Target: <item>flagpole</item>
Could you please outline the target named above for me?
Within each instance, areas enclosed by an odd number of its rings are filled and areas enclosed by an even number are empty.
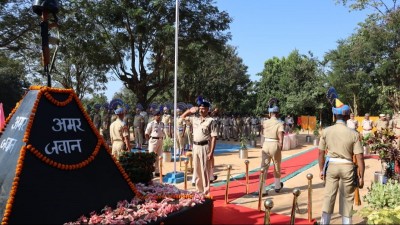
[[[178,43],[179,23],[179,0],[176,0],[176,6],[175,35],[175,59],[174,78],[174,125],[173,129],[174,147],[174,173],[176,173],[176,152],[177,142],[176,144],[177,137],[176,133],[177,121],[177,83],[178,63]]]

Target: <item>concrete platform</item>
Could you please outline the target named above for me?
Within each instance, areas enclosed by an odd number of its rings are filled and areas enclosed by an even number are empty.
[[[317,164],[286,181],[283,188],[279,194],[269,190],[269,196],[263,198],[263,202],[268,198],[273,200],[274,204],[273,212],[290,216],[292,207],[293,196],[292,192],[294,188],[300,188],[301,192],[298,201],[299,213],[295,213],[297,218],[308,218],[307,209],[308,193],[307,189],[308,183],[306,176],[309,173],[313,174],[312,185],[313,189],[312,196],[312,217],[318,221],[320,220],[324,189],[322,180],[319,177],[319,169]],[[226,169],[228,165],[232,165],[231,176],[233,177],[245,174],[245,159],[239,159],[239,152],[228,152],[215,155],[215,165],[214,174],[218,176],[217,181],[226,180],[227,171]],[[364,188],[360,190],[361,199],[368,192],[366,187],[370,186],[374,178],[374,171],[380,171],[381,167],[380,161],[373,159],[365,159],[366,168],[365,175],[365,184]],[[312,143],[306,142],[307,133],[300,133],[298,136],[298,144],[297,148],[281,152],[283,159],[291,156],[300,152],[305,151],[313,147]],[[249,171],[259,169],[261,164],[261,159],[260,155],[261,147],[258,142],[257,148],[249,148],[248,153],[249,167]],[[257,209],[258,205],[258,197],[249,194],[230,202],[230,204],[239,204],[250,208]],[[338,212],[338,201],[337,199],[334,213],[332,216],[331,224],[341,224],[341,218]],[[168,162],[163,164],[163,174],[174,171],[174,162]],[[356,214],[353,217],[353,224],[365,224],[366,222]],[[187,190],[194,190],[190,182],[192,174],[188,174]],[[175,171],[183,171],[184,164],[182,161],[182,170],[181,170],[179,161],[176,161]],[[367,203],[362,202],[361,206],[354,206],[354,210],[359,210]],[[173,184],[182,190],[184,187],[184,183]],[[238,144],[238,142],[217,141],[223,143]],[[159,178],[154,178],[154,182],[159,182]],[[311,140],[315,139],[311,136]]]

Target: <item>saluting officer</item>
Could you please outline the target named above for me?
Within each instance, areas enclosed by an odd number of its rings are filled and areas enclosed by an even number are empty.
[[[327,96],[333,106],[332,110],[336,120],[335,124],[323,130],[320,140],[319,149],[319,158],[320,178],[325,181],[325,190],[320,224],[329,224],[334,209],[336,198],[340,182],[342,187],[339,198],[339,213],[342,217],[342,224],[352,224],[352,213],[355,187],[363,188],[364,166],[363,152],[359,138],[359,134],[354,130],[347,127],[345,121],[349,118],[350,107],[344,104],[337,99],[337,94],[331,95],[332,92],[336,93],[335,89],[329,88]],[[353,162],[354,154],[357,160],[358,172]],[[325,160],[325,152],[327,149],[327,156]]]
[[[164,124],[161,120],[161,110],[155,109],[153,112],[153,116],[154,120],[149,123],[146,128],[145,133],[145,137],[147,141],[148,139],[148,149],[150,153],[154,151],[157,155],[155,165],[155,176],[160,176],[159,169],[159,160],[158,155],[159,157],[162,153],[162,149],[164,134]]]
[[[195,179],[196,190],[205,194],[209,194],[210,188],[210,174],[209,176],[210,167],[212,164],[213,157],[216,144],[217,130],[217,125],[214,119],[209,116],[208,111],[209,113],[210,103],[202,100],[198,102],[198,107],[192,107],[180,116],[183,118],[185,118],[190,115],[195,114],[198,110],[199,114],[199,117],[195,117],[193,116],[189,117],[193,127],[193,162],[194,170],[193,174],[196,178]]]
[[[284,127],[282,122],[278,120],[279,109],[278,102],[279,102],[276,98],[272,98],[269,102],[269,106],[268,111],[270,115],[270,119],[263,121],[263,129],[262,133],[264,136],[264,143],[262,144],[261,159],[261,167],[268,169],[272,158],[274,166],[274,184],[275,192],[278,194],[283,187],[283,182],[280,181],[281,175],[281,160],[282,156],[281,152],[283,147]],[[265,182],[260,185],[262,185],[263,196],[267,195],[265,188]],[[266,171],[264,176],[266,181],[268,172]]]

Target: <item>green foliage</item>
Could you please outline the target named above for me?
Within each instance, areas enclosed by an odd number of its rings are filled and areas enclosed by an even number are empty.
[[[7,116],[15,106],[18,101],[20,101],[29,85],[25,78],[25,73],[23,65],[17,61],[11,59],[4,54],[0,53],[0,101],[3,105],[5,116]]]
[[[163,144],[162,146],[163,152],[171,152],[171,148],[173,147],[174,143],[173,144],[173,139],[169,137],[167,137],[163,140]]]
[[[97,55],[96,58],[111,55],[114,63],[112,71],[124,84],[127,88],[133,91],[139,102],[146,106],[158,96],[172,89],[174,74],[174,56],[175,10],[175,2],[168,0],[139,0],[137,1],[102,1],[100,5],[95,1],[88,1],[84,9],[96,26],[91,32],[96,36],[105,38],[105,47],[108,51]],[[188,64],[197,60],[190,45],[198,45],[202,48],[193,51],[204,51],[208,49],[221,49],[230,37],[225,31],[229,28],[230,18],[226,12],[222,12],[208,0],[187,0],[180,3],[179,46],[179,63]]]
[[[368,188],[368,192],[366,196],[364,196],[364,200],[368,205],[361,209],[358,213],[362,216],[368,218],[368,224],[400,224],[400,187],[398,182],[393,180],[389,180],[386,184],[376,183],[372,183],[371,188]]]
[[[240,143],[240,149],[243,150],[247,150],[247,141],[248,143],[247,138],[248,137],[242,136],[241,135],[239,139]]]
[[[138,152],[135,153],[131,152],[125,152],[119,157],[119,162],[126,172],[133,183],[144,183],[146,184],[151,181],[153,177],[153,173],[155,170],[154,164],[156,161],[157,154],[153,152],[154,153]]]
[[[325,98],[326,89],[323,84],[325,82],[321,72],[318,67],[318,62],[312,55],[308,56],[300,54],[297,50],[291,52],[287,58],[284,57],[280,59],[275,57],[266,61],[264,65],[264,70],[260,73],[261,79],[257,93],[257,114],[264,114],[265,112],[270,98],[275,97],[279,99],[281,103],[280,111],[282,115],[290,114],[301,115],[314,115],[322,108],[321,105],[327,105],[326,96]]]

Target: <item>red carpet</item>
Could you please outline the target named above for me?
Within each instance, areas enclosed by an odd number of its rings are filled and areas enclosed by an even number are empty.
[[[225,204],[225,189],[226,185],[222,185],[218,187],[211,187],[211,194],[214,200],[213,224],[263,224],[264,220],[264,211],[260,212],[258,210],[234,204]],[[281,163],[281,178],[288,176],[298,170],[307,166],[318,158],[318,149],[316,148],[302,153]],[[237,180],[230,181],[229,186],[229,201],[239,198],[245,195],[245,177]],[[258,192],[259,171],[249,175],[249,193]],[[290,216],[282,215],[271,213],[271,218],[270,220],[272,224],[290,224]],[[268,173],[268,178],[266,182],[267,186],[273,182],[273,166],[270,166]],[[313,224],[304,219],[296,219],[296,224]],[[262,202],[262,210],[264,210],[264,206]],[[279,204],[277,201],[275,205]],[[305,177],[305,183],[307,182]]]

